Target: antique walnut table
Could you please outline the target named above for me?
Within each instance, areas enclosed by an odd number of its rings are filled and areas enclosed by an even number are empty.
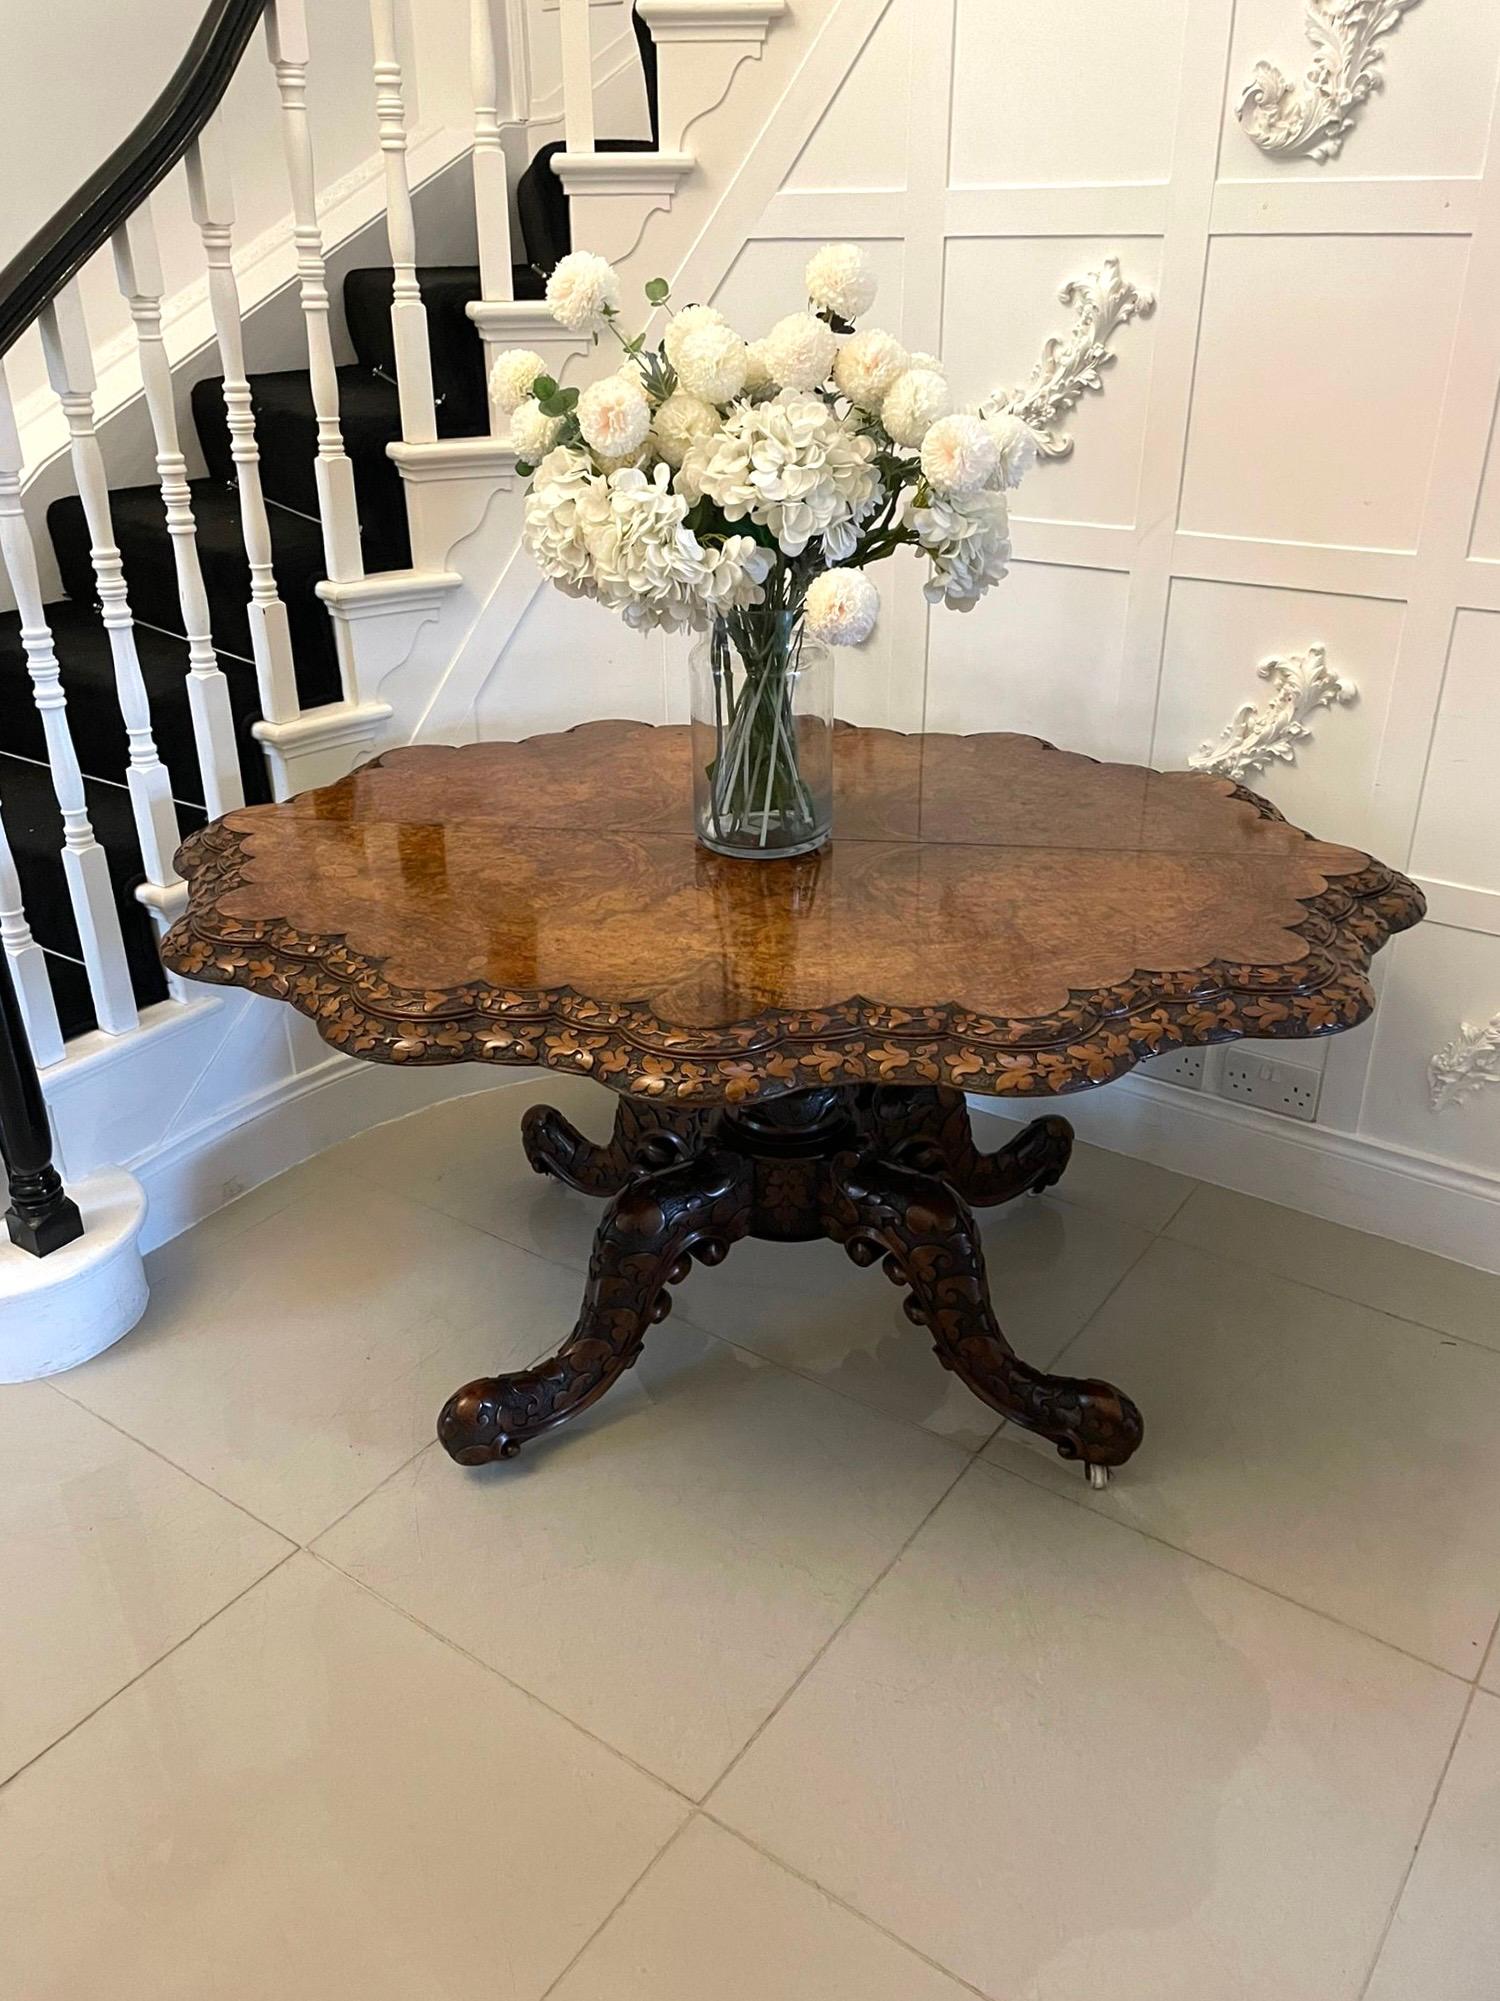
[[[503,1457],[598,1399],[633,1361],[693,1259],[713,1266],[743,1237],[837,1240],[861,1266],[881,1258],[940,1360],[996,1411],[1051,1440],[1098,1484],[1140,1444],[1142,1421],[1130,1398],[1106,1383],[1044,1374],[1014,1354],[995,1319],[973,1209],[1046,1188],[1064,1171],[1073,1135],[1061,1116],[1041,1116],[995,1153],[975,1147],[963,1093],[1052,1097],[1110,1082],[1150,1054],[1239,1036],[1308,1038],[1352,1027],[1371,1011],[1370,957],[1424,911],[1414,885],[1361,853],[1311,839],[1250,792],[1215,776],[1101,764],[1019,735],[910,736],[838,728],[836,839],[819,854],[768,863],[718,858],[694,843],[687,730],[608,721],[519,742],[396,749],[339,782],[279,805],[240,809],[191,836],[180,854],[191,897],[163,952],[176,972],[285,999],[349,1054],[392,1064],[534,1064],[594,1077],[619,1094],[612,1138],[596,1145],[549,1107],[526,1112],[523,1141],[532,1166],[606,1202],[577,1323],[558,1353],[535,1367],[469,1384],[449,1399],[437,1422],[443,1445],[463,1464]]]

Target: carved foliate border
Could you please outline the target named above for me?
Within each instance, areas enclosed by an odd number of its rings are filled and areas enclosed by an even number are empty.
[[[1392,934],[1420,921],[1426,906],[1416,885],[1379,863],[1329,881],[1294,928],[1310,950],[1290,967],[1217,963],[1182,974],[1139,972],[1112,986],[1072,993],[1063,1011],[1026,1020],[986,1016],[956,1005],[906,1009],[856,997],[822,1009],[772,1012],[730,1027],[692,1028],[663,1021],[642,1004],[600,1002],[567,988],[512,992],[481,983],[430,991],[393,986],[382,978],[379,962],[349,950],[343,936],[300,931],[276,918],[245,923],[218,914],[218,900],[243,883],[246,836],[216,822],[189,837],[178,860],[192,888],[189,910],[163,941],[163,958],[173,971],[199,981],[244,988],[288,1003],[313,1020],[330,1046],[365,1059],[402,1066],[474,1061],[550,1068],[594,1077],[617,1091],[685,1101],[734,1102],[828,1084],[863,1082],[934,1084],[999,1096],[1060,1095],[1107,1083],[1166,1050],[1245,1037],[1305,1039],[1354,1027],[1373,1009],[1368,962]],[[1284,817],[1268,802],[1240,786],[1232,793],[1270,819]]]

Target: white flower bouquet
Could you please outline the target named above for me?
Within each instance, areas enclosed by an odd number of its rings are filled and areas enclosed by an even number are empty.
[[[928,600],[966,610],[1004,575],[1009,549],[1006,495],[1036,458],[1035,434],[1005,408],[956,412],[942,363],[877,329],[854,330],[875,299],[868,255],[853,244],[821,247],[805,267],[809,305],[748,344],[714,307],[694,303],[673,311],[665,280],[646,285],[647,305],[670,313],[659,345],[620,330],[619,277],[605,260],[585,251],[563,257],[547,283],[548,306],[565,328],[621,341],[622,368],[580,390],[557,386],[534,351],[510,350],[495,361],[490,388],[531,484],[525,501],[524,540],[545,575],[568,594],[597,599],[636,627],[698,628],[708,637],[695,653],[695,720],[705,732],[697,773],[700,835],[721,852],[787,855],[820,845],[831,816],[831,670],[826,647],[863,644],[875,628],[880,600],[868,568],[904,544],[926,555]]]

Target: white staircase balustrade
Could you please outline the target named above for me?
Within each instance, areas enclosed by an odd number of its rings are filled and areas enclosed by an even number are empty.
[[[418,281],[416,230],[408,170],[403,80],[396,33],[395,0],[371,0],[377,120],[386,178],[388,240],[393,270],[392,323],[403,439],[409,443],[434,441],[438,435],[427,319]]]
[[[65,1047],[46,965],[46,955],[34,939],[25,915],[21,885],[0,809],[0,947],[8,963],[33,1059],[39,1070],[62,1060]]]
[[[115,234],[113,247],[119,286],[134,322],[145,399],[152,426],[158,475],[173,552],[184,635],[188,646],[187,693],[206,809],[213,818],[245,802],[228,687],[213,644],[209,608],[197,545],[196,527],[176,416],[171,373],[162,336],[163,279],[149,201],[134,212]]]
[[[592,44],[589,0],[560,0],[560,31],[565,141],[567,153],[573,155],[594,153],[596,144],[594,113]]]
[[[238,491],[241,526],[250,575],[249,625],[262,715],[270,723],[294,721],[300,709],[286,609],[278,593],[273,567],[270,529],[261,483],[251,393],[246,374],[239,293],[232,262],[233,194],[220,134],[211,122],[184,156],[190,200],[206,255],[210,303],[223,378],[223,393]]]
[[[176,913],[182,903],[182,886],[173,861],[181,837],[169,777],[157,751],[120,553],[114,541],[107,476],[95,428],[93,409],[94,366],[76,279],[41,314],[40,327],[49,376],[67,419],[74,475],[90,537],[90,550],[102,616],[113,659],[116,692],[126,732],[128,752],[127,784],[146,877],[140,895],[160,924]]]
[[[21,639],[47,749],[49,773],[62,820],[64,844],[60,855],[97,1023],[106,1033],[120,1035],[136,1027],[138,1018],[107,858],[95,838],[87,808],[83,779],[70,728],[52,634],[45,615],[34,546],[21,501],[22,453],[8,386],[0,364],[0,554],[19,608]]]
[[[317,183],[306,101],[309,54],[305,0],[271,0],[264,18],[267,47],[282,106],[284,143],[291,194],[301,308],[304,316],[312,396],[317,427],[316,483],[328,577],[343,582],[364,574],[353,469],[344,449],[340,418],[339,388],[329,321],[329,300],[321,231],[317,217]]]
[[[489,0],[470,0],[470,71],[474,110],[472,169],[481,293],[484,300],[510,300],[513,296],[513,267],[509,206],[508,167],[502,141],[497,60]]]

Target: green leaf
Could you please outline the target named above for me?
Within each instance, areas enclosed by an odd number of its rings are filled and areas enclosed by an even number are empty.
[[[543,374],[536,377],[532,384],[532,394],[540,404],[557,394],[558,383],[548,375]]]
[[[658,277],[647,282],[644,289],[647,300],[654,305],[660,305],[666,301],[670,293],[670,285],[665,279]]]
[[[529,478],[535,470],[533,464],[517,458],[515,471],[524,478]]]
[[[543,414],[550,418],[565,418],[571,413],[578,401],[579,392],[575,387],[558,390],[540,403]]]

